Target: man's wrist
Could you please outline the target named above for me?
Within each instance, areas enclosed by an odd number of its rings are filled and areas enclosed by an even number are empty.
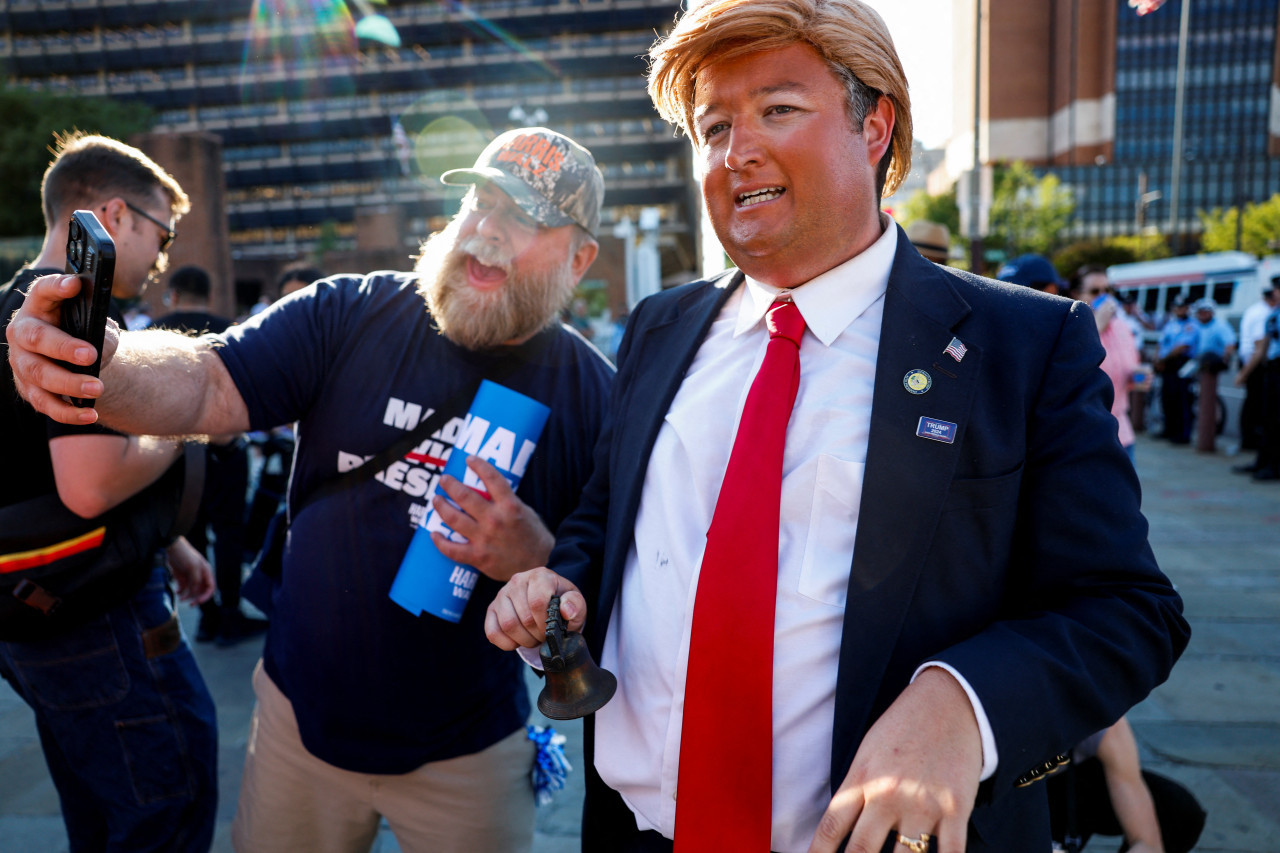
[[[981,701],[967,680],[954,667],[939,661],[929,661],[919,666],[911,678],[913,682],[927,670],[933,668],[940,669],[950,675],[963,691],[970,704],[977,726],[981,744],[981,757],[982,763],[979,781],[985,781],[994,774],[998,766],[998,754],[993,730]]]

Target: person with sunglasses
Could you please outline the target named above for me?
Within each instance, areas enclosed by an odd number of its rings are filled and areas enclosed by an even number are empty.
[[[214,704],[174,610],[173,580],[180,598],[197,602],[214,594],[214,579],[209,564],[181,537],[171,544],[147,525],[148,505],[170,499],[167,470],[185,454],[183,442],[127,435],[102,427],[58,424],[22,404],[7,365],[0,369],[0,443],[6,474],[0,482],[0,506],[7,518],[46,515],[52,494],[71,514],[103,524],[104,549],[138,553],[107,575],[110,591],[75,592],[49,585],[62,611],[73,609],[84,617],[31,637],[0,619],[0,674],[33,710],[72,850],[164,850],[202,853],[211,847],[217,813],[217,730]],[[53,160],[41,181],[46,235],[39,255],[0,288],[0,331],[37,277],[64,271],[69,222],[75,210],[91,210],[114,241],[116,253],[110,316],[121,321],[119,301],[137,298],[153,271],[163,268],[175,221],[189,210],[189,198],[175,179],[139,150],[111,138],[74,132],[56,137]],[[46,554],[68,558],[77,546],[60,533],[39,541]],[[137,522],[120,534],[113,525],[122,513]],[[22,523],[0,525],[0,537],[15,533]],[[0,547],[0,572],[6,572],[6,555]]]
[[[1132,461],[1135,457],[1135,433],[1130,417],[1130,390],[1150,386],[1150,370],[1142,370],[1140,353],[1132,331],[1124,320],[1120,303],[1109,291],[1109,285],[1105,267],[1098,265],[1085,265],[1076,273],[1069,294],[1073,298],[1087,304],[1092,308],[1100,339],[1106,354],[1100,367],[1112,381],[1114,394],[1111,411],[1118,424],[1118,439]]]
[[[173,224],[174,218],[171,213],[168,223],[163,222],[158,218],[137,205],[127,200],[123,200],[127,209],[160,228],[162,233],[159,246],[159,252],[165,253],[177,235]]]

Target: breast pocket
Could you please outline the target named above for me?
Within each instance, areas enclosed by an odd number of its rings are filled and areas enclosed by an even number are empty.
[[[1023,466],[1019,465],[1016,469],[1008,473],[992,477],[972,478],[960,478],[952,481],[943,508],[943,513],[958,510],[978,510],[1002,506],[1016,500],[1019,494]]]
[[[856,532],[857,512],[860,503],[865,467],[864,463],[847,461],[824,454],[818,458],[808,530],[798,590],[801,595],[828,605],[843,608],[846,602],[851,562]]]

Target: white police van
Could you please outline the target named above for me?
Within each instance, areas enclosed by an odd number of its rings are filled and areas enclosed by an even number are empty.
[[[1173,300],[1181,294],[1189,304],[1208,297],[1217,305],[1216,316],[1227,320],[1238,334],[1242,314],[1251,305],[1259,301],[1264,288],[1269,286],[1272,278],[1280,275],[1280,255],[1261,259],[1244,252],[1228,251],[1117,265],[1107,268],[1108,279],[1114,291],[1125,301],[1132,299],[1153,324],[1144,335],[1144,358],[1153,359],[1161,323],[1171,310]],[[1238,414],[1244,393],[1230,383],[1234,373],[1234,364],[1217,382],[1217,433],[1238,441]],[[1160,423],[1155,394],[1150,397],[1153,409],[1146,413],[1149,428],[1156,429]]]
[[[1248,307],[1259,300],[1264,286],[1268,285],[1272,277],[1280,275],[1280,255],[1260,259],[1245,252],[1228,251],[1116,265],[1107,268],[1108,278],[1114,291],[1124,299],[1135,299],[1140,310],[1157,322],[1167,314],[1175,297],[1182,294],[1191,303],[1207,297],[1219,306],[1216,313],[1238,330],[1241,316]]]

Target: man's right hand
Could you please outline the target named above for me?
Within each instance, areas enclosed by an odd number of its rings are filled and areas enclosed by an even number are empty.
[[[561,596],[560,611],[569,631],[580,631],[585,621],[587,609],[585,598],[574,584],[543,566],[514,575],[498,593],[488,608],[485,621],[486,634],[491,643],[508,652],[519,647],[536,648],[544,641],[547,607],[552,596]]]
[[[79,408],[65,401],[61,395],[96,398],[103,393],[103,384],[98,378],[72,372],[56,360],[83,365],[92,364],[96,355],[91,345],[62,331],[59,326],[62,303],[79,293],[80,281],[75,275],[51,275],[39,278],[32,283],[22,306],[14,315],[6,331],[9,348],[9,359],[18,391],[35,409],[61,422],[72,424],[87,424],[98,420],[94,408]],[[108,321],[103,350],[103,365],[109,362],[117,341],[118,326]]]

